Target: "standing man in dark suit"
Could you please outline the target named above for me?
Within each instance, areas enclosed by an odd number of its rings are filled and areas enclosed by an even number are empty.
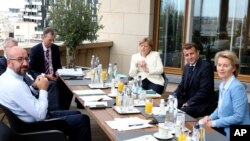
[[[35,78],[42,73],[44,73],[46,78],[48,79],[50,83],[56,83],[57,86],[60,94],[59,99],[60,107],[65,110],[69,109],[69,108],[73,95],[68,93],[72,93],[67,88],[63,82],[59,79],[57,75],[55,75],[57,70],[61,68],[62,68],[60,57],[60,53],[59,48],[54,42],[56,35],[53,29],[48,27],[43,32],[42,43],[40,43],[31,48],[30,55],[30,64],[29,73]]]
[[[179,108],[184,111],[188,114],[195,118],[199,117],[204,116],[211,113],[214,109],[216,106],[216,101],[214,93],[214,77],[213,66],[209,63],[199,58],[199,50],[198,46],[194,43],[188,43],[183,45],[183,53],[187,63],[184,68],[184,69],[181,82],[173,93],[173,96],[176,96],[178,100],[178,108]]]
[[[59,105],[59,93],[57,87],[58,86],[54,83],[50,82],[49,84],[48,91],[49,94],[48,99],[49,103],[48,108],[49,111],[59,110],[61,109]],[[0,57],[0,75],[1,75],[6,71],[7,67],[7,57],[6,55],[8,51],[9,50],[13,47],[18,45],[18,41],[13,38],[10,37],[10,38],[5,39],[3,46],[4,51],[4,55],[1,59]],[[33,77],[27,73],[24,75],[24,79],[25,83],[29,86],[33,95],[37,98],[39,97],[38,90],[36,87],[35,81]]]

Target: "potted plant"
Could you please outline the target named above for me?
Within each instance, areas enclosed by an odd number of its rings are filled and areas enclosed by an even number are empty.
[[[50,26],[55,29],[55,30],[59,36],[60,40],[64,41],[64,46],[66,47],[67,51],[67,59],[66,57],[67,63],[67,67],[71,68],[74,67],[74,63],[76,51],[77,46],[81,45],[83,41],[88,40],[92,42],[93,41],[97,39],[97,32],[98,30],[103,28],[103,25],[99,24],[101,18],[97,18],[97,14],[96,13],[98,9],[97,4],[85,3],[85,0],[57,0],[55,4],[52,5],[49,11],[50,13]]]

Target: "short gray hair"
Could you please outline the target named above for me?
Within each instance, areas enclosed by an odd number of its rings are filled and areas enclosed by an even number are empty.
[[[18,41],[15,39],[11,37],[10,37],[6,39],[5,40],[3,44],[3,48],[6,49],[8,46],[10,42],[14,42],[14,43],[18,44]]]

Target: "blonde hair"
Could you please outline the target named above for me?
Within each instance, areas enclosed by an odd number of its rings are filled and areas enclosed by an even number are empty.
[[[217,67],[218,61],[218,60],[221,56],[221,58],[226,58],[230,60],[231,61],[231,65],[235,68],[235,71],[233,73],[235,77],[237,77],[239,72],[239,65],[240,67],[239,62],[239,60],[235,53],[231,51],[227,50],[222,51],[218,52],[217,52],[215,56],[215,64]]]
[[[146,42],[146,44],[147,42],[149,46],[152,50],[153,46],[153,42],[152,39],[148,38],[150,37],[146,37],[142,39],[139,43],[140,46],[141,44]]]

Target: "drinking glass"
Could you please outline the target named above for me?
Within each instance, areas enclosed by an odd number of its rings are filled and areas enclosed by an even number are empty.
[[[107,70],[103,70],[101,74],[103,81],[106,81],[107,79]]]
[[[146,99],[145,106],[145,113],[149,115],[153,114],[152,113],[153,105],[153,99]]]

